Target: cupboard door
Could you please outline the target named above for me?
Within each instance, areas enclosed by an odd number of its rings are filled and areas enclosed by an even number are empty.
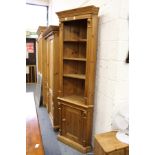
[[[64,105],[62,105],[62,115],[61,119],[62,125],[62,135],[78,143],[82,144],[82,134],[84,129],[83,127],[82,110],[76,109],[72,107]]]

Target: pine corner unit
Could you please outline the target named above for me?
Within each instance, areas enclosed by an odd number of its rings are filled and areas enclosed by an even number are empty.
[[[44,98],[46,98],[46,105],[52,125],[54,129],[58,129],[59,127],[59,113],[58,108],[57,99],[59,88],[59,43],[59,27],[57,26],[51,25],[44,31],[43,36],[45,40],[44,51],[45,56],[43,65],[44,71],[44,77],[46,78],[47,82],[47,84],[42,87],[46,87],[45,93],[43,97]]]
[[[98,15],[99,8],[94,6],[89,6],[63,11],[57,13],[60,22],[59,27],[59,33],[60,41],[59,39],[60,53],[60,78],[59,76],[60,85],[58,101],[60,120],[60,133],[58,136],[58,140],[74,148],[83,153],[89,152],[91,149],[91,140],[92,128],[93,110],[94,90],[95,76],[96,54]]]

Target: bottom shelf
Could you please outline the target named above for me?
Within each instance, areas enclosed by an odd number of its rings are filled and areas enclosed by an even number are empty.
[[[91,151],[92,149],[92,147],[90,146],[84,147],[78,143],[75,142],[63,136],[59,135],[58,136],[58,140],[64,143],[64,144],[68,145],[77,150],[83,153],[87,153]]]
[[[80,104],[84,105],[85,104],[85,100],[83,96],[71,95],[69,96],[59,97],[57,98],[63,101],[72,103],[76,104]]]

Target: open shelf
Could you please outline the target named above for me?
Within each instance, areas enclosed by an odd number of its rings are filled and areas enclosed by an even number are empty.
[[[67,77],[79,79],[85,79],[85,75],[79,74],[65,74],[62,76]]]
[[[72,103],[77,104],[84,104],[85,102],[84,97],[83,96],[71,95],[69,96],[65,96],[60,98],[59,96],[59,100],[60,99],[63,101]]]
[[[81,19],[83,20],[68,21],[64,23],[64,40],[71,41],[71,40],[86,41],[87,35],[87,20],[85,19]]]
[[[75,75],[73,74],[78,75],[85,75],[86,71],[86,62],[84,61],[72,61],[64,60],[63,63],[63,74],[71,74]]]
[[[69,57],[65,57],[62,59],[66,60],[70,60],[81,61],[86,61],[86,58],[76,58],[72,57],[74,58]]]
[[[86,42],[82,42],[73,41],[69,42],[64,42],[63,51],[63,57],[74,58],[86,58]]]
[[[82,80],[86,77],[84,75],[80,75],[66,74],[63,78],[63,96],[70,96],[74,95],[79,96],[84,96],[85,84],[85,80]]]

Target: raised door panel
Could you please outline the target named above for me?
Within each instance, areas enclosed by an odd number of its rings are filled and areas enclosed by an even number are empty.
[[[84,129],[83,128],[82,111],[77,109],[75,109],[71,107],[63,105],[62,108],[62,135],[65,136],[65,137],[70,139],[81,144],[82,144],[82,133]]]
[[[59,124],[59,116],[57,100],[58,90],[58,78],[59,80],[58,69],[59,65],[58,64],[58,49],[56,40],[57,38],[55,37],[56,33],[54,36],[49,37],[48,48],[49,48],[48,52],[49,68],[48,72],[49,74],[49,90],[50,88],[49,96],[50,100],[49,101],[49,108],[50,106],[49,113],[50,111],[52,115],[53,125],[54,128],[58,128]]]
[[[42,61],[43,65],[43,71],[42,69],[43,73],[42,71],[43,77],[43,101],[44,105],[48,106],[47,105],[48,99],[48,86],[47,71],[47,44],[46,40],[43,40],[43,63]]]
[[[59,38],[59,34],[60,33],[56,32],[53,37],[54,37],[53,40],[53,45],[51,43],[51,46],[53,46],[53,66],[54,66],[53,69],[53,90],[54,98],[56,99],[58,95],[59,87],[59,60],[60,62],[59,53],[59,43],[58,45]]]
[[[49,87],[52,91],[53,89],[53,83],[54,85],[53,80],[53,73],[54,71],[53,60],[54,62],[53,57],[53,40],[49,40],[48,44],[49,48],[49,58],[48,56],[49,60],[49,71],[48,69],[49,73]]]
[[[46,94],[46,105],[48,112],[49,110],[49,57],[48,59],[49,55],[49,51],[48,40],[46,40],[46,52],[45,50],[46,56],[45,66],[46,72],[45,71],[46,76],[45,74],[47,81]]]
[[[45,60],[45,54],[44,50],[45,42],[46,41],[42,40],[42,77],[43,91],[43,103],[45,106],[45,92],[46,84],[45,73],[44,75],[45,70],[43,69],[45,69],[44,65],[45,66],[44,64]]]
[[[48,99],[49,98],[48,102],[49,112],[48,110],[49,114],[51,111],[53,117],[53,40],[48,39],[48,46],[47,44],[48,48],[48,83],[49,91],[49,95]]]
[[[48,108],[49,112],[48,110],[51,122],[53,128],[55,128],[55,125],[54,118],[55,120],[54,115],[54,105],[53,98],[53,94],[51,89],[49,89],[49,105],[48,106],[49,110]]]

